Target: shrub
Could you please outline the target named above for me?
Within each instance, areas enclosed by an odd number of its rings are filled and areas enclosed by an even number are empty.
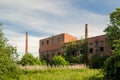
[[[84,55],[82,54],[80,54],[74,57],[71,57],[70,60],[69,60],[71,64],[73,64],[78,63],[76,64],[84,63]]]
[[[111,56],[111,58],[108,58],[105,62],[105,64],[103,70],[106,80],[119,80],[120,78],[120,54],[116,54],[116,55]]]
[[[54,64],[59,66],[60,65],[68,65],[68,63],[63,56],[59,55],[60,56],[54,56],[53,58],[53,62]]]
[[[109,57],[107,56],[101,56],[96,54],[92,56],[90,62],[89,63],[89,67],[92,68],[97,68],[98,69],[103,67],[104,63],[104,61]]]
[[[46,60],[41,60],[42,65],[47,65],[47,64]]]
[[[40,65],[41,63],[41,62],[38,58],[34,58],[34,56],[32,54],[28,53],[29,54],[25,54],[22,58],[19,63],[23,65],[23,66],[28,65]]]
[[[11,58],[9,57],[7,55],[0,52],[0,80],[12,80],[12,79],[16,79],[19,80],[19,76],[21,74],[21,71],[15,63],[14,61],[11,60]],[[3,54],[3,55],[2,55]],[[3,56],[4,55],[4,56]]]

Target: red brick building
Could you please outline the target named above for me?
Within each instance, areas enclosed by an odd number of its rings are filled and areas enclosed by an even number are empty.
[[[82,40],[77,40],[77,38],[69,34],[65,33],[64,33],[62,34],[61,34],[53,36],[40,40],[39,45],[39,53],[40,59],[42,59],[46,58],[50,60],[51,60],[54,55],[58,55],[62,54],[60,55],[64,54],[64,48],[66,44],[67,42],[67,44],[72,41],[76,41],[78,43]],[[92,55],[93,54],[98,54],[102,56],[105,55],[110,55],[111,51],[111,47],[107,46],[106,42],[107,38],[106,35],[102,35],[88,38],[88,34],[87,25],[86,23],[85,34],[85,39],[87,43],[88,47],[87,54],[88,52],[88,57]]]
[[[46,58],[50,60],[50,58],[51,60],[54,55],[58,55],[63,54],[64,44],[72,41],[76,41],[77,39],[77,38],[69,34],[65,33],[61,34],[53,36],[40,40],[39,45],[40,49],[39,47],[39,53],[40,59]]]
[[[99,35],[101,36],[97,36],[89,38],[88,38],[87,42],[88,48],[88,55],[91,56],[93,54],[97,54],[101,56],[107,55],[111,55],[111,47],[107,45],[106,40],[107,40],[107,36],[105,35]]]

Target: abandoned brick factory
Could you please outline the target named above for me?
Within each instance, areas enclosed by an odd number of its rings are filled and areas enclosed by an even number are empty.
[[[39,55],[40,59],[42,59],[46,57],[47,58],[50,60],[56,55],[64,55],[64,49],[67,44],[73,41],[77,42],[75,43],[80,43],[81,41],[82,40],[78,40],[77,37],[71,35],[66,33],[62,33],[62,34],[55,35],[44,39],[41,39],[39,42]],[[106,42],[107,38],[107,36],[105,35],[101,35],[93,37],[88,38],[88,24],[86,24],[85,27],[85,39],[87,43],[88,48],[87,49],[88,56],[92,55],[93,54],[98,54],[102,56],[107,55],[111,55],[111,46],[108,46]],[[81,51],[78,52],[81,53]]]

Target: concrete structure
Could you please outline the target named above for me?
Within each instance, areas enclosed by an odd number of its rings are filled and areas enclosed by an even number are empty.
[[[55,36],[51,36],[51,37],[40,40],[39,45],[39,53],[40,59],[44,59],[45,58],[51,60],[54,55],[58,55],[62,54],[60,55],[64,54],[63,48],[64,50],[65,45],[72,41],[76,41],[78,45],[81,41],[82,40],[77,40],[77,38],[73,36],[66,33],[62,33],[64,34],[60,34]],[[111,51],[111,47],[107,46],[106,42],[107,38],[106,35],[102,35],[89,38],[88,37],[88,24],[86,24],[85,27],[85,40],[88,47],[86,54],[88,55],[88,57],[92,55],[93,54],[98,54],[102,56],[105,55],[110,55]],[[80,54],[82,51],[79,51]]]

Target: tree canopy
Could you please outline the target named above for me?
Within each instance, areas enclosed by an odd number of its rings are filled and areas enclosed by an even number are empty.
[[[111,46],[115,48],[114,49],[112,53],[112,56],[105,61],[105,64],[103,69],[104,75],[106,79],[104,80],[116,80],[120,79],[120,8],[118,8],[110,14],[110,23],[106,29],[105,30],[106,34],[107,33],[108,40],[107,40],[109,45],[113,45]]]
[[[110,14],[110,23],[106,29],[103,31],[106,32],[108,40],[107,41],[109,45],[112,45],[114,40],[118,40],[120,37],[120,8],[116,8],[116,10],[111,13]]]

